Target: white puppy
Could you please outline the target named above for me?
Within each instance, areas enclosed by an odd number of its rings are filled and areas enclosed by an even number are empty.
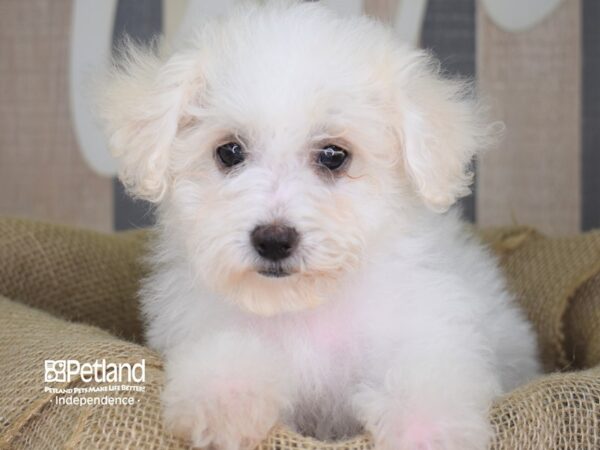
[[[198,446],[250,450],[279,421],[322,440],[348,436],[365,429],[372,433],[378,449],[483,449],[492,435],[486,414],[494,397],[533,377],[538,370],[533,332],[511,297],[491,255],[465,232],[456,212],[445,212],[460,197],[468,193],[470,160],[488,141],[489,130],[463,82],[442,79],[436,62],[426,53],[401,46],[387,28],[367,18],[340,19],[316,3],[278,3],[245,6],[225,18],[205,23],[190,44],[163,59],[133,48],[111,73],[103,95],[103,111],[114,152],[120,159],[120,177],[133,194],[158,204],[158,239],[152,254],[153,271],[142,289],[142,307],[148,322],[147,341],[166,358],[167,382],[163,396],[166,424]]]

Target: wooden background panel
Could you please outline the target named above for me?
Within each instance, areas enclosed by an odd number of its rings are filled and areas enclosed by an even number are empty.
[[[490,97],[493,116],[506,123],[506,136],[498,148],[486,154],[479,162],[477,186],[477,222],[483,226],[516,223],[534,225],[549,233],[558,234],[577,232],[580,226],[580,141],[581,75],[580,0],[567,0],[549,17],[529,30],[517,33],[503,31],[491,21],[482,7],[478,7],[477,28],[477,74],[481,91]]]
[[[0,0],[0,215],[16,215],[84,226],[102,230],[111,230],[113,218],[112,181],[95,173],[86,165],[76,143],[69,114],[68,65],[72,0]]]
[[[363,7],[364,12],[368,15],[380,19],[380,20],[389,24],[392,24],[398,7],[399,0],[364,0]]]
[[[582,181],[582,229],[587,230],[600,227],[600,0],[582,0],[582,15],[583,19],[582,28],[583,46],[582,89],[583,95],[582,104],[582,159],[581,163]]]

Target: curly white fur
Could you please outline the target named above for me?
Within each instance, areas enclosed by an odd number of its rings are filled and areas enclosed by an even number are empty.
[[[115,154],[120,158],[121,178],[133,194],[158,203],[158,238],[151,257],[153,271],[141,293],[149,343],[165,354],[168,379],[163,398],[167,425],[200,446],[213,445],[221,449],[252,448],[278,420],[322,440],[351,435],[365,428],[372,433],[379,449],[484,449],[491,438],[486,412],[495,396],[533,377],[538,370],[534,335],[508,291],[491,255],[467,234],[451,204],[468,192],[470,159],[486,145],[490,132],[464,82],[444,79],[429,54],[402,46],[384,26],[366,18],[338,18],[316,3],[272,2],[266,6],[246,5],[227,17],[205,23],[189,44],[163,59],[131,45],[124,59],[110,74],[102,96],[101,109]],[[261,262],[249,240],[253,227],[276,220],[291,224],[301,236],[297,252],[284,263],[292,274],[282,278],[267,278],[256,271]],[[340,143],[352,157],[345,176],[325,177],[315,166],[314,154],[326,142]],[[218,168],[214,149],[228,139],[241,140],[249,156],[242,166],[229,174]]]

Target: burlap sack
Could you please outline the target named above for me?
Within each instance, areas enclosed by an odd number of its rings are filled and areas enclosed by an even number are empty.
[[[498,255],[500,264],[506,275],[509,283],[536,329],[543,361],[548,370],[568,368],[571,363],[570,352],[565,345],[566,335],[572,331],[567,325],[572,325],[586,333],[594,333],[585,329],[586,325],[596,328],[589,322],[565,323],[565,317],[578,289],[600,272],[600,230],[593,232],[571,237],[548,238],[532,229],[523,227],[513,227],[480,231],[482,237]],[[600,308],[600,299],[595,298],[595,309]],[[600,327],[600,320],[594,323]],[[591,304],[594,305],[594,300],[590,298]],[[593,305],[588,310],[594,310]]]
[[[42,309],[62,318],[98,326],[126,339],[141,342],[142,330],[136,295],[143,269],[140,259],[148,232],[144,231],[122,233],[109,235],[87,230],[76,230],[68,227],[18,219],[2,218],[0,222],[0,294],[28,305]]]
[[[8,447],[17,449],[106,448],[184,448],[185,444],[164,431],[161,424],[159,394],[163,380],[162,364],[159,357],[149,349],[120,339],[99,328],[68,322],[22,304],[0,297],[0,330],[2,342],[0,349],[0,448]],[[137,362],[145,358],[146,370],[145,393],[131,393],[140,402],[125,406],[75,406],[57,405],[53,401],[57,395],[44,392],[44,360],[59,359],[76,359],[80,361],[91,361],[105,358],[111,362]],[[52,383],[53,387],[61,388],[85,386],[80,380],[69,383]]]
[[[574,369],[596,366],[600,364],[600,274],[596,274],[581,286],[571,300],[565,319],[566,348]]]
[[[74,320],[98,326],[130,339],[140,339],[140,325],[134,293],[142,268],[137,260],[145,239],[144,232],[114,236],[50,225],[3,218],[0,222],[0,294],[16,300],[0,299],[0,446],[14,449],[97,448],[186,448],[186,444],[163,431],[160,419],[160,391],[163,380],[161,362],[156,354],[142,346],[122,340],[96,327],[68,322]],[[549,239],[527,228],[488,230],[482,234],[499,256],[511,283],[536,327],[546,366],[588,369],[547,375],[497,400],[491,410],[490,417],[496,432],[493,449],[600,449],[600,316],[600,232],[569,238]],[[146,393],[134,393],[137,403],[130,406],[67,406],[54,404],[55,396],[44,392],[43,374],[44,360],[54,358],[86,361],[105,358],[114,362],[146,360]],[[259,450],[313,449],[364,450],[373,448],[368,435],[337,443],[320,443],[278,427],[272,431]],[[76,380],[69,387],[82,386]]]

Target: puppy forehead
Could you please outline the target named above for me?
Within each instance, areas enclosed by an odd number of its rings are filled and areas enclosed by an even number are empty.
[[[229,115],[237,115],[246,122],[250,118],[264,123],[286,124],[293,129],[310,126],[314,123],[340,113],[344,108],[359,107],[382,93],[384,84],[386,38],[373,24],[356,19],[354,23],[337,19],[324,14],[294,14],[294,8],[260,16],[244,15],[233,18],[218,31],[223,37],[213,41],[208,53],[206,76],[210,106]]]

